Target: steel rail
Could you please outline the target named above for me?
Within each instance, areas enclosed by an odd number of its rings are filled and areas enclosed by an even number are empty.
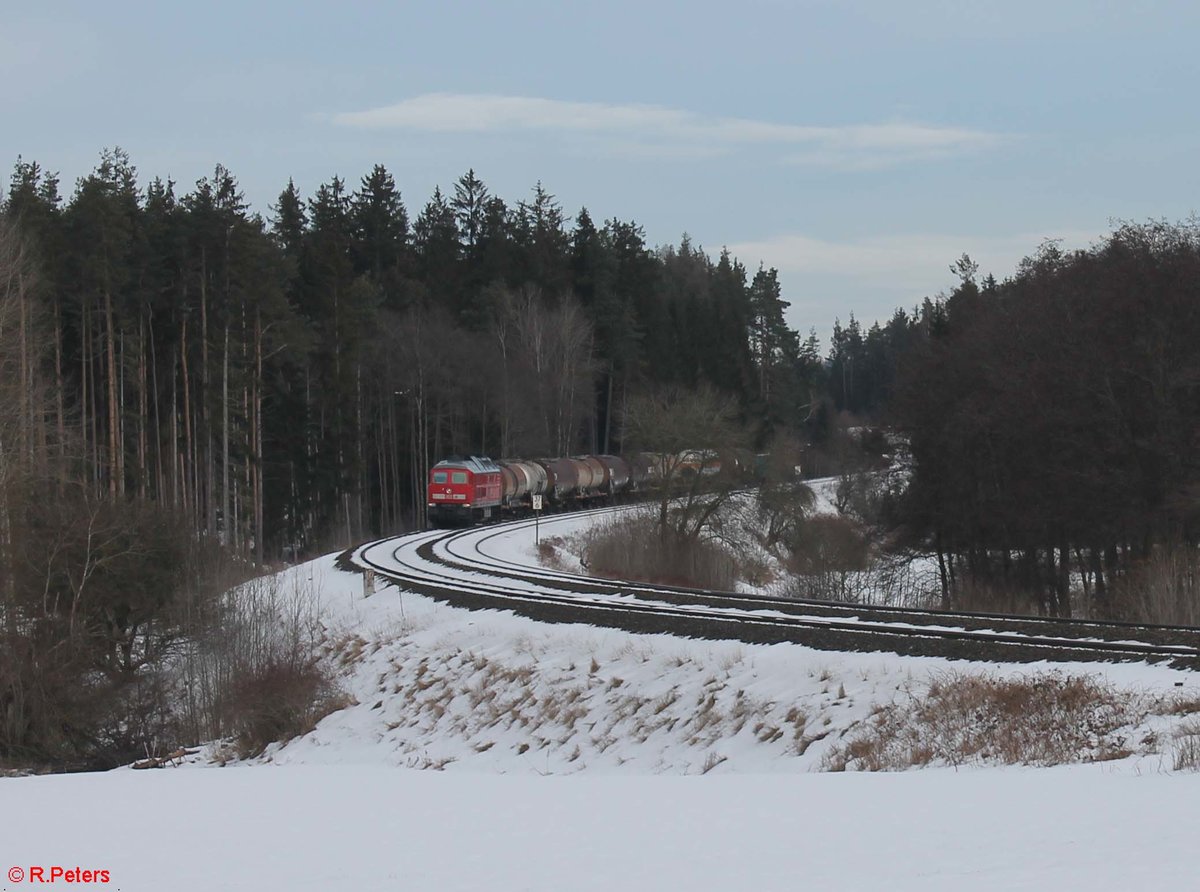
[[[473,609],[508,609],[532,618],[558,622],[580,622],[635,631],[769,643],[793,642],[828,650],[880,651],[987,661],[1055,661],[1168,660],[1180,668],[1200,668],[1200,629],[1057,620],[782,599],[599,579],[528,567],[482,552],[482,544],[533,521],[519,521],[497,527],[453,532],[437,531],[368,543],[346,554],[350,564],[369,569],[403,588]],[[1145,640],[1125,640],[1134,633]]]

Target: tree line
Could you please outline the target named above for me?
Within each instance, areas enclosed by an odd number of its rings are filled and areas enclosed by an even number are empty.
[[[1077,609],[1093,616],[1194,623],[1200,620],[1200,590],[1195,548],[1200,541],[1200,352],[1200,225],[1192,221],[1126,224],[1089,249],[1064,252],[1052,241],[1024,260],[1010,279],[978,278],[978,267],[965,258],[955,267],[961,282],[952,292],[926,304],[899,370],[890,418],[908,435],[913,474],[896,515],[911,537],[937,554],[945,606],[968,605],[1069,616]]]
[[[352,188],[336,176],[305,198],[289,180],[266,216],[249,209],[233,173],[220,166],[185,191],[158,177],[143,185],[128,154],[114,148],[64,197],[58,175],[19,158],[0,208],[0,759],[43,764],[116,765],[172,739],[199,740],[230,734],[286,701],[303,717],[324,680],[307,662],[302,622],[275,652],[258,645],[272,623],[263,612],[248,631],[230,587],[278,557],[294,557],[422,525],[428,467],[449,453],[534,456],[622,450],[628,407],[657,389],[718,391],[761,442],[803,419],[816,381],[783,317],[786,307],[774,269],[750,271],[726,251],[714,260],[684,237],[678,246],[652,248],[637,223],[612,219],[598,225],[584,208],[571,220],[540,182],[527,199],[508,204],[469,171],[410,215],[393,175],[377,165]]]
[[[1199,422],[1200,228],[1196,223],[1125,225],[1096,247],[1067,254],[1050,242],[999,283],[964,256],[953,267],[958,286],[866,329],[853,317],[835,325],[829,353],[789,328],[776,270],[750,270],[724,250],[714,260],[685,236],[677,246],[651,247],[636,222],[567,215],[541,183],[513,205],[497,196],[470,170],[411,217],[392,174],[377,165],[352,188],[336,176],[305,198],[289,180],[266,217],[248,208],[233,173],[220,166],[185,192],[158,178],[143,186],[128,155],[111,149],[64,199],[58,177],[34,162],[17,161],[0,216],[0,757],[37,760],[85,758],[114,764],[157,740],[178,699],[164,670],[197,642],[230,640],[226,589],[267,562],[421,525],[428,466],[449,453],[534,456],[617,451],[671,441],[664,406],[715,407],[703,430],[782,457],[781,435],[801,433],[807,467],[838,469],[835,432],[850,417],[893,427],[908,450],[907,488],[884,494],[877,519],[893,543],[936,556],[945,606],[1200,622],[1200,469],[1195,450]],[[226,733],[231,693],[279,669],[270,654],[247,676],[216,657],[206,706],[196,708],[189,739]],[[783,487],[775,535],[796,538],[804,491]],[[1146,605],[1147,572],[1159,573],[1161,604]],[[286,662],[308,679],[295,647]],[[676,446],[699,448],[691,427]],[[880,435],[871,450],[893,450]]]
[[[411,215],[390,172],[377,165],[353,189],[336,176],[305,198],[290,180],[265,218],[248,207],[233,173],[220,166],[185,192],[158,177],[143,186],[127,153],[110,149],[64,200],[59,179],[36,162],[17,160],[2,212],[11,236],[21,244],[24,285],[15,291],[25,352],[18,366],[45,383],[39,395],[21,386],[18,408],[38,435],[21,447],[31,459],[60,468],[99,496],[154,501],[182,514],[195,529],[258,561],[421,524],[427,467],[450,452],[531,455],[620,450],[622,412],[630,396],[662,386],[711,386],[735,399],[760,441],[801,422],[812,407],[819,367],[784,321],[786,305],[774,269],[749,270],[725,251],[715,261],[685,237],[678,246],[651,248],[637,223],[612,219],[598,226],[584,208],[571,220],[540,182],[525,201],[505,202],[470,171]]]

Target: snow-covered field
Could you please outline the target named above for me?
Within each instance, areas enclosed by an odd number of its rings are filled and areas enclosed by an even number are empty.
[[[25,889],[33,866],[110,870],[110,888],[201,890],[448,889],[868,889],[1119,889],[1192,883],[1191,839],[1200,808],[1200,777],[1176,770],[1172,742],[1180,717],[1151,710],[1116,732],[1130,754],[1109,761],[1052,768],[963,766],[884,774],[822,772],[831,754],[883,708],[919,696],[948,673],[983,672],[1010,679],[1056,670],[1056,679],[1078,674],[1137,702],[1200,697],[1200,676],[1148,665],[981,666],[880,654],[836,654],[792,646],[709,642],[534,622],[502,612],[461,610],[387,587],[364,599],[361,576],[340,572],[329,557],[289,570],[289,583],[320,596],[335,662],[354,704],[325,718],[311,734],[271,748],[259,759],[214,767],[217,743],[178,769],[0,780],[5,868],[21,867],[27,880],[0,888]],[[532,534],[528,529],[489,540],[496,559],[534,561]],[[567,536],[576,520],[566,520],[541,532]]]
[[[1094,769],[960,772],[941,770],[902,774],[684,777],[638,776],[526,777],[411,771],[357,765],[113,773],[9,780],[2,783],[4,867],[58,864],[111,871],[110,887],[129,892],[240,890],[248,892],[356,890],[620,892],[627,890],[889,890],[893,892],[1190,889],[1195,885],[1195,821],[1200,811],[1200,777],[1116,776]],[[37,886],[8,883],[9,891]]]

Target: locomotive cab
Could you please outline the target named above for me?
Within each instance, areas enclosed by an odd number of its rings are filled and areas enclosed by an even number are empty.
[[[430,469],[427,492],[427,511],[430,525],[437,527],[468,525],[480,521],[489,520],[500,505],[502,488],[502,470],[490,458],[472,456],[467,458],[449,458],[438,463]]]

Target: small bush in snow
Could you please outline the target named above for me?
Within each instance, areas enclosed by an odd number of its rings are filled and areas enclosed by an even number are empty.
[[[284,741],[311,731],[324,716],[346,704],[345,698],[340,694],[326,672],[314,661],[298,663],[276,660],[257,667],[234,683],[228,705],[231,729],[236,736],[241,756],[257,755],[272,742]]]
[[[1195,771],[1200,770],[1200,723],[1192,721],[1183,724],[1176,730],[1174,746],[1174,761],[1173,766],[1176,771]]]

